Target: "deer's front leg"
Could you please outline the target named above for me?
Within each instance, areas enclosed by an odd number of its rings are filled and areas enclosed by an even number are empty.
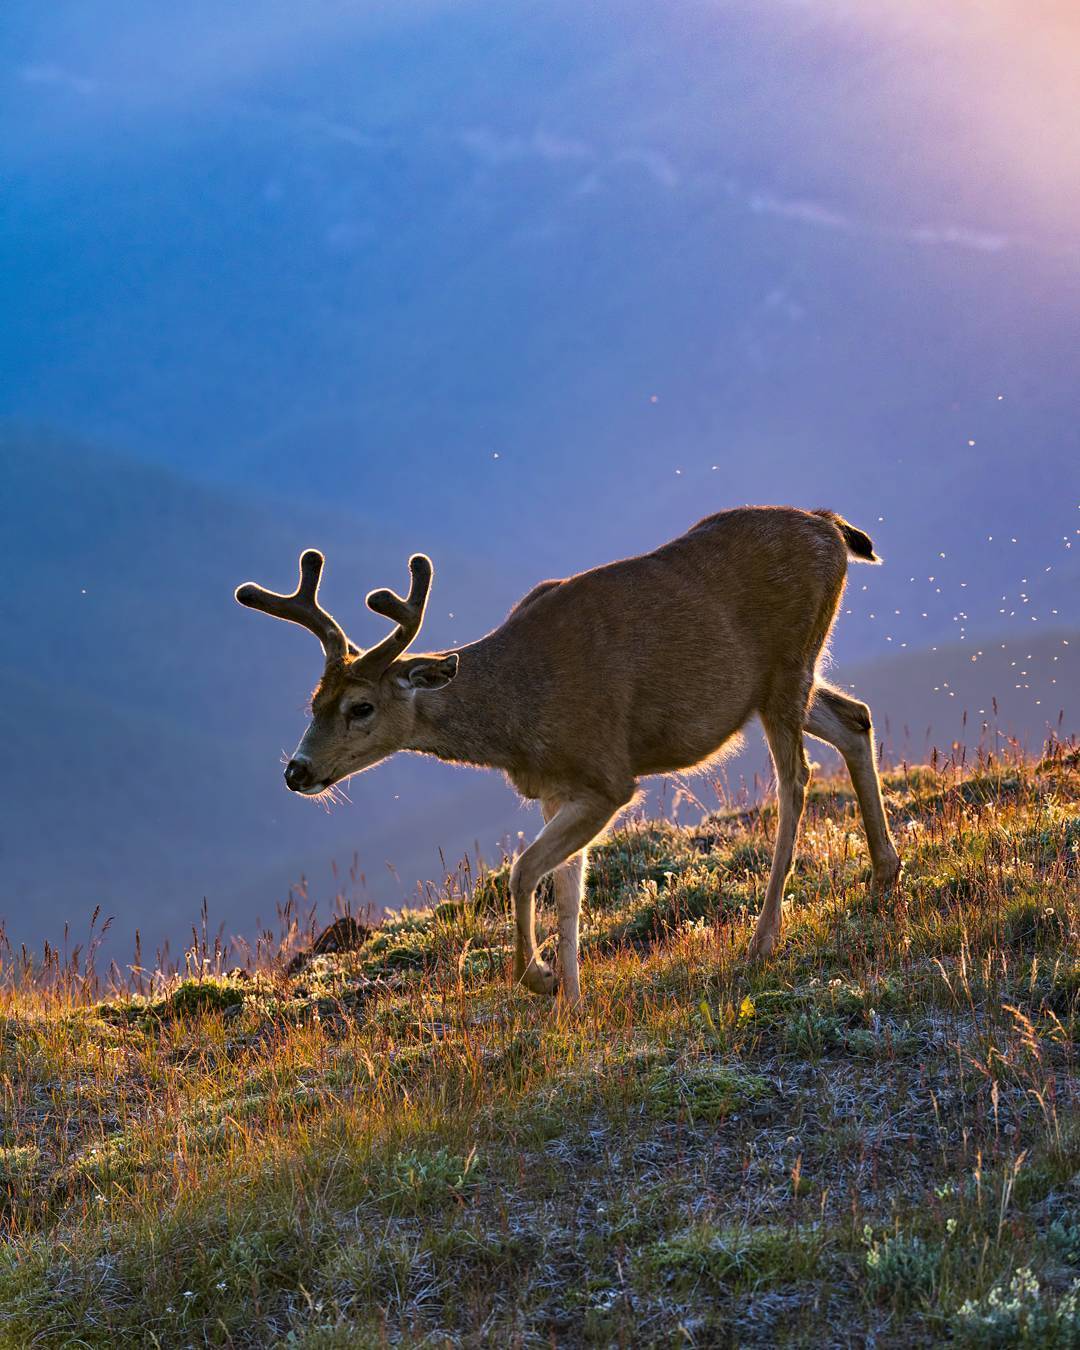
[[[553,969],[540,959],[535,936],[534,891],[541,878],[556,868],[556,901],[559,913],[559,953],[565,996],[575,1004],[580,997],[578,977],[578,928],[585,857],[577,858],[629,798],[629,793],[621,801],[591,798],[560,802],[547,801],[543,804],[547,823],[534,842],[516,860],[510,873],[510,890],[513,902],[517,934],[514,978],[535,993],[553,994],[556,983]]]
[[[561,995],[573,1007],[580,1001],[579,956],[579,936],[580,914],[584,896],[587,861],[587,849],[583,849],[555,869],[552,877],[558,929],[557,973]],[[552,820],[558,809],[556,801],[543,801],[542,806],[545,820]]]

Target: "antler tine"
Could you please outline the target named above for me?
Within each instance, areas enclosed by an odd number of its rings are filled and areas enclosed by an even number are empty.
[[[296,590],[291,595],[276,593],[250,582],[244,584],[235,591],[235,600],[246,606],[305,627],[320,639],[327,661],[342,658],[345,654],[356,650],[337,621],[319,605],[317,597],[324,560],[323,554],[314,548],[302,552],[299,564],[299,578]]]
[[[405,599],[388,589],[373,590],[366,598],[366,604],[372,611],[393,620],[398,627],[375,647],[364,653],[365,663],[386,665],[404,652],[416,637],[421,627],[433,576],[433,564],[425,554],[414,554],[409,561],[411,580],[409,595]]]

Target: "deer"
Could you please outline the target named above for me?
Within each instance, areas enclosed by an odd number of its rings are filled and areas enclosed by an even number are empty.
[[[588,849],[635,798],[643,777],[702,770],[717,762],[754,714],[760,719],[774,766],[778,811],[770,873],[748,951],[749,960],[767,959],[780,939],[785,886],[791,871],[810,773],[803,735],[834,745],[847,765],[863,821],[876,891],[895,885],[902,869],[884,808],[868,705],[827,683],[819,672],[846,583],[848,562],[880,563],[870,537],[835,512],[787,507],[745,507],[714,513],[656,550],[536,585],[492,632],[462,647],[434,653],[409,653],[422,625],[433,576],[432,560],[420,552],[410,557],[408,595],[381,588],[366,595],[366,606],[395,625],[375,646],[362,651],[317,600],[324,556],[313,548],[302,553],[296,590],[282,595],[247,582],[234,592],[238,603],[310,630],[322,644],[325,668],[311,699],[311,721],[284,771],[289,790],[313,798],[403,749],[500,771],[523,798],[539,802],[545,824],[512,863],[508,882],[515,929],[514,981],[535,994],[558,994],[572,1007],[580,1002],[579,943]],[[551,873],[557,921],[556,974],[537,944],[534,899],[539,882]]]

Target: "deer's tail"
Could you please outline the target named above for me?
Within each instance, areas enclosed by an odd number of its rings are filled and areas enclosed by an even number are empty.
[[[881,563],[881,558],[875,553],[872,541],[866,533],[851,524],[836,512],[822,509],[813,513],[828,520],[836,527],[846,543],[850,556],[858,561],[874,564]]]

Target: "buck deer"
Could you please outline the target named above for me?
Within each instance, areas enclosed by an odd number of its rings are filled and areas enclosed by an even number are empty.
[[[386,589],[367,595],[367,606],[396,625],[377,645],[361,653],[317,599],[324,557],[313,549],[301,555],[298,589],[282,596],[247,582],[235,592],[238,602],[310,629],[322,643],[326,666],[312,700],[312,721],[284,772],[290,790],[311,796],[401,750],[425,752],[446,760],[500,769],[523,797],[539,800],[546,824],[513,864],[509,881],[516,926],[515,978],[535,993],[553,993],[556,975],[540,955],[535,933],[534,891],[542,878],[553,871],[561,990],[571,1004],[580,998],[578,963],[579,918],[588,846],[634,796],[640,777],[699,767],[714,759],[754,713],[760,717],[775,766],[779,806],[774,852],[765,898],[750,945],[751,957],[767,957],[779,938],[785,884],[790,871],[809,775],[803,732],[837,747],[850,770],[867,836],[875,886],[891,885],[901,866],[887,823],[876,766],[871,718],[867,706],[815,678],[845,584],[848,558],[878,563],[870,538],[833,512],[749,506],[710,516],[681,536],[650,553],[535,586],[494,632],[455,651],[406,656],[420,629],[434,569],[422,553],[410,558],[411,585],[406,599]]]

